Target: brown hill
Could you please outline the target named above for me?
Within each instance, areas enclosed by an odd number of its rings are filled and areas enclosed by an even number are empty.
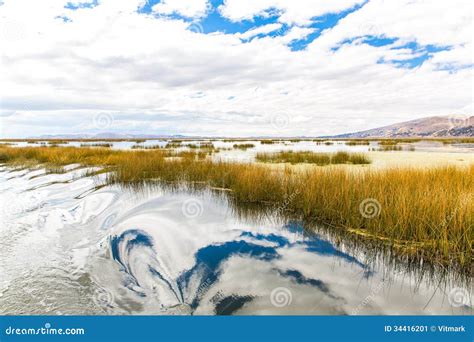
[[[448,116],[436,116],[418,119],[363,131],[339,135],[338,138],[358,138],[381,137],[391,138],[402,137],[474,137],[474,116],[450,115]]]

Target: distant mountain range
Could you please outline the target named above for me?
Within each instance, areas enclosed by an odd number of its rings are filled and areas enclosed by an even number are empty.
[[[474,116],[449,115],[451,116],[436,116],[418,119],[363,131],[338,135],[333,137],[340,138],[370,138],[374,137],[389,138],[418,137],[474,137]]]
[[[46,135],[42,135],[38,137],[33,137],[36,139],[161,139],[182,138],[186,137],[182,135],[164,135],[142,134],[127,134],[123,133],[103,132],[104,133],[90,134],[66,134]]]
[[[393,138],[426,137],[474,137],[474,116],[448,115],[450,116],[433,116],[390,125],[363,131],[332,136],[327,136],[323,138]],[[205,138],[205,136],[164,135],[144,134],[130,134],[107,132],[94,134],[70,134],[44,135],[34,138],[39,139],[156,139],[189,138]],[[252,137],[255,138],[272,138],[268,136]]]

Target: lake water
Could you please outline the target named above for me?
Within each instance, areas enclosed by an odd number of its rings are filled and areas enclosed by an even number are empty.
[[[379,149],[381,145],[376,141],[371,141],[369,145],[348,145],[343,141],[337,141],[317,142],[309,140],[302,140],[297,142],[285,141],[277,142],[273,144],[263,144],[258,140],[252,140],[226,142],[222,140],[211,140],[212,144],[221,151],[212,154],[212,159],[217,160],[244,162],[254,162],[256,153],[263,152],[294,151],[310,151],[328,153],[341,151],[354,152],[366,152]],[[406,151],[413,149],[418,152],[434,152],[457,153],[474,153],[474,144],[468,143],[445,144],[435,141],[421,141],[412,143],[402,143],[396,144]],[[133,141],[121,141],[115,142],[105,141],[89,143],[107,143],[112,144],[112,149],[131,149],[133,145],[148,146],[159,146],[164,148],[169,141],[163,140],[147,140],[138,144]],[[204,140],[182,141],[182,147],[176,148],[177,151],[190,150],[186,145],[194,144],[198,145]],[[13,146],[23,147],[46,146],[39,143],[31,144],[24,141],[15,143]],[[233,144],[253,144],[255,147],[243,150],[233,148]],[[88,144],[76,141],[72,141],[67,144],[60,144],[60,146],[73,146],[78,147],[82,144]],[[390,151],[389,153],[396,153],[399,151]],[[42,143],[46,144],[46,140]]]
[[[125,189],[118,186],[98,186],[105,176],[85,177],[85,170],[72,165],[65,174],[47,174],[42,170],[13,171],[7,167],[0,168],[0,204],[2,208],[0,238],[0,314],[162,314],[229,315],[293,314],[306,315],[335,314],[472,314],[472,292],[469,284],[453,275],[425,274],[414,272],[405,265],[396,263],[386,252],[370,253],[364,248],[358,248],[323,229],[306,226],[303,222],[283,220],[258,209],[251,214],[240,211],[222,194],[205,191],[173,190],[150,186],[139,189]]]

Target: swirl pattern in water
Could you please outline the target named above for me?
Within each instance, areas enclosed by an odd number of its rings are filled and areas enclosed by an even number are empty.
[[[415,277],[412,273],[396,271],[383,258],[376,263],[369,263],[363,251],[351,249],[326,234],[310,233],[299,221],[281,222],[273,217],[254,219],[240,217],[224,197],[206,192],[172,192],[157,188],[146,188],[139,191],[125,190],[116,186],[97,187],[99,180],[86,176],[85,170],[72,167],[65,174],[48,174],[41,170],[12,171],[5,168],[1,170],[0,197],[3,210],[0,235],[0,314],[186,314],[205,315],[258,314],[469,314],[472,308],[470,287],[454,282],[441,282]]]

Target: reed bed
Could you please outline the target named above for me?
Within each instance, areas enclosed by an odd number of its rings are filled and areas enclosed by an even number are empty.
[[[252,148],[256,147],[255,146],[255,145],[250,143],[247,143],[243,144],[234,144],[233,147],[235,149],[246,150]]]
[[[392,140],[386,139],[388,140],[381,140],[377,143],[381,146],[391,146],[396,145],[400,142],[402,141],[396,140]]]
[[[246,164],[214,162],[191,151],[186,154],[166,150],[134,151],[64,147],[49,148],[41,147],[16,147],[0,146],[0,162],[10,164],[39,164],[58,166],[76,163],[106,167],[109,171],[108,182],[132,185],[156,180],[165,184],[177,182],[206,184],[211,187],[225,188],[234,201],[243,205],[256,204],[272,205],[290,215],[297,215],[303,219],[338,227],[361,239],[375,240],[388,245],[398,254],[420,257],[435,264],[452,265],[470,273],[472,258],[474,215],[474,165],[466,168],[444,167],[430,169],[400,168],[376,170],[368,169],[363,172],[351,172],[345,169],[331,167],[309,169],[300,172],[290,167],[283,169],[271,169],[261,164]]]
[[[83,147],[100,147],[109,148],[113,146],[113,144],[111,143],[104,143],[99,142],[95,143],[81,143],[80,146]]]
[[[269,153],[265,152],[257,153],[256,158],[257,161],[271,163],[289,163],[293,164],[304,163],[309,163],[319,165],[344,164],[371,164],[370,160],[366,155],[359,153],[338,152],[336,153],[320,153],[308,151],[295,152],[293,151],[279,151],[281,152]]]
[[[440,138],[426,137],[392,137],[388,138],[378,137],[373,137],[369,138],[335,138],[331,140],[338,141],[359,141],[378,142],[382,142],[386,141],[390,144],[393,144],[394,141],[400,143],[414,143],[422,141],[428,141],[439,142],[448,141],[449,143],[453,141],[460,142],[474,142],[474,137],[457,137],[459,138],[453,137],[446,138],[438,137]]]
[[[149,145],[135,144],[131,146],[131,149],[147,149],[145,150],[154,149],[158,149],[163,148],[162,146],[158,144],[154,145]]]
[[[314,141],[316,145],[333,145],[333,142],[332,141],[324,140],[314,139],[316,140],[312,140]]]
[[[387,140],[396,141],[399,143],[411,143],[425,141],[439,142],[448,144],[457,143],[474,143],[474,137],[414,137],[410,138],[404,137],[393,137],[389,138],[375,137],[370,138],[332,138],[331,141],[374,141],[374,142]],[[192,141],[200,140],[195,138],[179,139],[151,138],[144,139],[130,138],[82,138],[54,139],[14,139],[11,138],[7,139],[0,139],[0,141],[9,142],[23,142],[54,141],[81,142],[135,142],[140,143],[146,140],[159,140],[163,141],[167,140],[175,142]],[[224,142],[234,142],[254,140],[258,140],[257,138],[243,138],[221,139]],[[299,140],[306,141],[323,142],[329,140],[326,138],[306,138],[302,139],[289,139],[292,140]],[[281,139],[273,139],[275,141],[281,141]],[[270,139],[264,139],[267,140],[272,140]]]
[[[182,141],[175,142],[177,141],[172,141],[174,142],[168,142],[165,147],[166,148],[176,148],[183,147],[182,143],[180,142]]]
[[[66,140],[49,140],[48,139],[47,144],[52,145],[66,144],[70,143]]]
[[[398,145],[381,145],[377,148],[373,148],[370,150],[375,151],[381,151],[385,152],[390,151],[402,151],[403,149],[403,147]]]
[[[344,143],[348,146],[368,145],[370,145],[370,142],[365,140],[351,140],[353,141],[348,141]]]
[[[269,139],[264,139],[266,140],[260,140],[260,143],[264,145],[266,145],[278,143],[278,141]]]
[[[474,143],[474,138],[455,138],[451,139],[447,139],[437,140],[445,144],[470,143]]]
[[[186,147],[187,147],[191,149],[215,149],[215,146],[210,142],[201,142],[197,144],[187,144],[181,146]]]

